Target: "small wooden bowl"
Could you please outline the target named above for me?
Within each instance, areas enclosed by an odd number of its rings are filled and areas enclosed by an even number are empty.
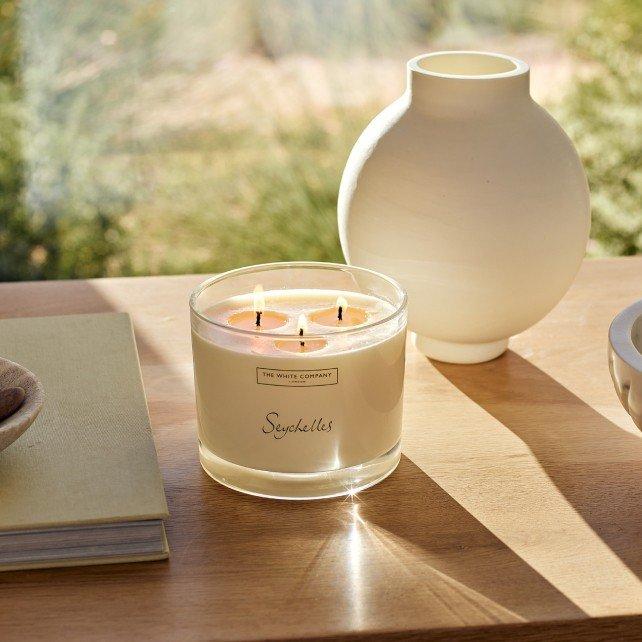
[[[25,390],[25,398],[21,406],[11,415],[0,422],[0,452],[22,435],[38,416],[44,402],[44,391],[40,382],[34,374],[20,365],[0,357],[0,389],[18,386]]]

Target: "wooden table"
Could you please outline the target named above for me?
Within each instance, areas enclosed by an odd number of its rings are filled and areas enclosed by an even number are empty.
[[[287,638],[476,640],[481,639],[597,639],[642,640],[642,439],[614,394],[606,363],[607,327],[615,313],[642,296],[642,258],[585,262],[572,290],[546,320],[511,341],[511,350],[497,360],[477,366],[457,366],[428,361],[409,346],[404,431],[404,454],[398,470],[385,482],[350,499],[293,504],[244,496],[213,483],[198,464],[187,304],[188,291],[203,277],[194,276],[0,284],[0,317],[34,316],[120,310],[133,315],[158,453],[172,517],[168,524],[171,561],[0,574],[0,639],[131,640],[158,639],[186,640]]]

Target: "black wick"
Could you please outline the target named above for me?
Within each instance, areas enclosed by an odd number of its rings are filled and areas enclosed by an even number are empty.
[[[343,307],[344,306],[340,305],[338,307],[338,320],[341,321],[343,320]]]
[[[303,337],[304,332],[303,328],[300,328],[299,331],[299,336],[302,337]],[[300,341],[300,346],[303,347],[305,346],[305,341]]]
[[[260,311],[256,311],[256,326],[259,327],[260,327],[261,323],[261,318],[262,312]]]

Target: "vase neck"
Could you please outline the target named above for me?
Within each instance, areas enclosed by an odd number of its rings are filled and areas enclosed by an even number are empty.
[[[412,107],[436,115],[447,117],[460,117],[467,114],[477,115],[481,113],[513,108],[516,102],[530,100],[529,85],[529,68],[527,64],[517,59],[500,54],[465,51],[453,51],[422,55],[408,61],[408,90]]]

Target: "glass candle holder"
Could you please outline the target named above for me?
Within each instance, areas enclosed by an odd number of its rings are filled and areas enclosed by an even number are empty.
[[[204,471],[217,481],[239,491],[262,496],[287,499],[310,499],[352,494],[382,480],[394,470],[400,458],[406,327],[406,293],[394,280],[370,270],[338,264],[295,262],[260,265],[234,270],[206,280],[191,293],[190,302],[200,459]]]

